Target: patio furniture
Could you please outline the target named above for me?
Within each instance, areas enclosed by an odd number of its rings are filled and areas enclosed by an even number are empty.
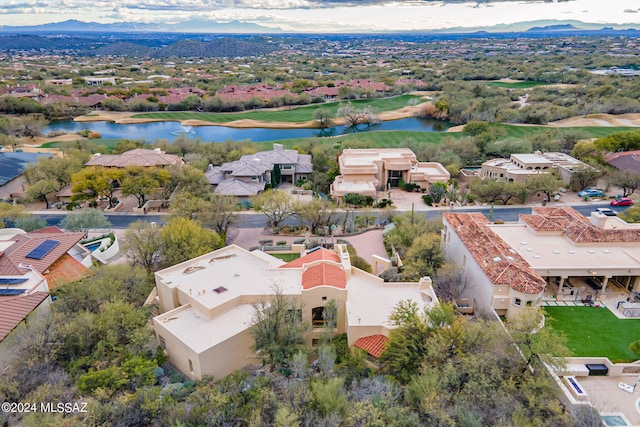
[[[593,298],[592,294],[587,294],[585,298],[582,301],[583,304],[591,306],[593,303]]]
[[[629,393],[634,393],[636,387],[631,385],[621,382],[617,385],[620,389]]]
[[[587,364],[585,365],[589,372],[589,376],[607,376],[608,374],[608,367],[604,364]]]

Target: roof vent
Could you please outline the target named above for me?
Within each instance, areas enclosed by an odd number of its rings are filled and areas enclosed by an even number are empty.
[[[570,254],[575,254],[575,251],[570,249],[566,251]]]
[[[562,253],[558,250],[554,250],[553,253],[555,254],[559,254]]]
[[[538,254],[532,256],[536,259],[540,259],[540,255],[536,255]]]
[[[219,287],[214,289],[213,290],[213,291],[219,294],[220,294],[228,290],[228,289],[222,286]]]
[[[611,252],[610,250],[606,249],[605,248],[602,252],[606,254],[610,254]]]
[[[506,256],[507,260],[512,261],[516,260],[515,259],[514,257],[510,256]]]
[[[587,253],[591,254],[595,254],[595,251],[593,250],[587,250]]]
[[[498,257],[494,257],[493,260],[495,262],[499,262],[501,261],[501,257],[497,256]]]
[[[526,245],[529,244],[525,241],[521,241],[520,244],[522,245]]]

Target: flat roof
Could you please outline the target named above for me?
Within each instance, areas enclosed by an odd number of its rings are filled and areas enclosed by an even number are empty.
[[[526,260],[528,264],[536,270],[554,269],[587,268],[594,270],[608,270],[636,268],[640,269],[640,245],[617,245],[613,243],[604,244],[600,243],[576,245],[562,234],[536,234],[524,224],[519,223],[499,224],[488,225],[499,237],[513,248]]]
[[[254,312],[254,307],[250,304],[242,304],[234,307],[222,314],[211,319],[201,315],[189,303],[154,318],[154,323],[158,323],[195,352],[200,353],[207,350],[232,337],[246,330],[251,326],[251,322]]]
[[[371,181],[359,181],[355,182],[349,181],[343,181],[339,182],[334,182],[333,187],[335,191],[360,192],[371,191],[375,191],[375,187]]]
[[[511,158],[516,159],[522,162],[527,163],[545,163],[552,164],[553,162],[547,158],[539,154],[528,154],[523,153],[519,154],[511,154]]]
[[[385,283],[382,279],[364,272],[354,269],[351,278],[348,283],[347,314],[348,324],[352,326],[384,326],[391,329],[392,327],[388,319],[394,308],[400,301],[409,300],[415,301],[421,309],[436,301],[435,295],[428,294],[432,301],[427,301],[424,296],[424,291],[420,289],[418,283]]]
[[[184,304],[190,301],[186,299],[193,299],[207,309],[212,309],[233,299],[245,295],[267,295],[272,293],[272,286],[276,284],[281,285],[284,293],[299,295],[301,291],[300,271],[275,268],[285,263],[274,257],[263,257],[234,245],[213,252],[156,273],[167,286],[178,289],[186,297],[180,297],[180,302]],[[215,292],[222,287],[226,290],[220,292]]]

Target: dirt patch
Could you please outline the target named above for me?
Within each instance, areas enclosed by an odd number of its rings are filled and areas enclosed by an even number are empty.
[[[595,114],[579,117],[573,117],[549,123],[548,126],[553,127],[567,127],[590,126],[595,126],[599,127],[606,126],[640,126],[640,114],[634,113],[630,113],[628,114],[619,115],[603,114]]]

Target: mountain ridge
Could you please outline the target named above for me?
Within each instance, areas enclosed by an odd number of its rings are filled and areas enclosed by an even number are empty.
[[[220,22],[197,19],[172,24],[153,24],[125,22],[107,24],[74,20],[69,20],[53,23],[29,26],[0,26],[0,33],[21,33],[80,32],[145,32],[188,33],[212,33],[249,34],[286,33],[282,29],[267,27],[258,24],[238,21]],[[441,29],[416,29],[404,31],[373,31],[369,33],[417,33],[421,32],[438,34],[449,33],[463,33],[486,32],[492,33],[515,32],[551,32],[574,31],[607,31],[636,30],[640,25],[634,24],[588,23],[576,20],[536,20],[518,22],[510,24],[501,24],[483,27],[453,27]],[[353,30],[347,33],[367,33]]]

